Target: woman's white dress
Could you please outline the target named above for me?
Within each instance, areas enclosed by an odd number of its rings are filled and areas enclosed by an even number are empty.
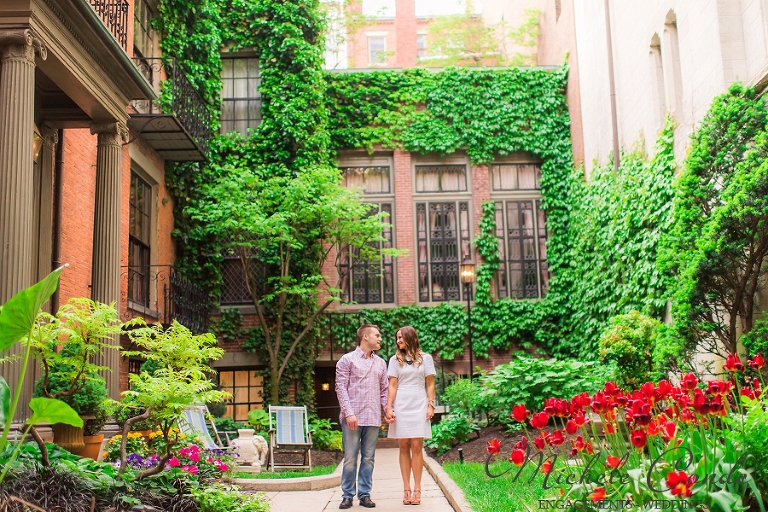
[[[388,438],[431,438],[430,420],[426,418],[428,402],[425,381],[427,376],[435,374],[434,361],[429,354],[422,353],[422,364],[418,366],[405,363],[401,367],[395,356],[390,359],[388,369],[388,376],[397,378],[397,389],[393,406],[396,419],[393,423],[389,424]]]

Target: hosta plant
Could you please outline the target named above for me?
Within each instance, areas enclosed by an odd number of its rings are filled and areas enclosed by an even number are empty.
[[[543,485],[559,494],[558,509],[600,510],[607,507],[637,510],[669,507],[679,510],[743,511],[753,507],[765,512],[762,496],[766,491],[755,477],[765,460],[751,437],[757,431],[765,432],[765,416],[756,412],[765,410],[766,400],[759,371],[764,365],[764,358],[757,354],[745,365],[737,355],[730,355],[724,367],[731,377],[727,380],[702,381],[691,373],[681,376],[677,385],[665,380],[645,383],[637,390],[624,390],[611,381],[593,395],[584,392],[569,399],[549,398],[542,411],[532,412],[523,404],[513,406],[510,417],[524,426],[526,435],[509,450],[510,467],[504,472],[518,479],[524,466],[531,464],[546,475]],[[490,461],[501,453],[501,444],[495,440],[487,444],[489,455],[485,470],[491,478],[501,476],[490,471]]]

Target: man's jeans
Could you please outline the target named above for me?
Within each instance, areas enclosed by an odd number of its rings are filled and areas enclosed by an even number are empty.
[[[344,498],[354,498],[357,484],[357,495],[359,499],[370,495],[372,486],[372,477],[374,466],[374,458],[378,435],[379,427],[375,426],[360,426],[355,430],[348,429],[346,420],[342,420],[342,429],[344,453],[344,458],[341,483]],[[359,475],[357,469],[358,454],[361,454]]]

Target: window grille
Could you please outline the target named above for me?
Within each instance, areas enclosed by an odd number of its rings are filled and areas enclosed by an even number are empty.
[[[416,193],[441,192],[462,192],[467,191],[467,180],[466,165],[416,165]]]
[[[129,209],[128,299],[133,302],[149,308],[150,302],[150,233],[152,201],[152,190],[149,184],[135,174],[131,173]]]
[[[255,128],[261,123],[261,95],[259,91],[260,77],[257,58],[222,58],[222,92],[221,133],[228,133],[234,131],[245,134],[248,128]]]
[[[497,294],[499,298],[507,297],[519,299],[544,297],[548,288],[549,274],[546,258],[546,215],[541,206],[541,200],[506,200],[496,201],[496,233],[499,243],[501,265],[496,274],[496,282]]]
[[[245,279],[245,275],[240,257],[241,252],[247,250],[243,248],[236,248],[224,251],[221,265],[222,281],[220,304],[225,305],[252,305],[253,301],[248,291]],[[266,276],[266,270],[263,264],[255,259],[252,252],[248,250],[249,259],[248,263],[249,269],[253,276],[256,288],[255,292],[258,297],[263,295]]]
[[[394,286],[393,257],[388,255],[382,255],[380,260],[373,261],[368,259],[359,258],[359,248],[346,247],[341,250],[339,270],[341,278],[341,288],[343,292],[343,300],[348,303],[354,302],[360,304],[395,303]],[[384,242],[377,242],[371,245],[379,250],[393,248],[392,211],[392,203],[382,203],[380,204],[371,204],[371,215],[386,211],[389,217],[384,221],[390,224],[383,229]]]
[[[416,203],[417,217],[417,232],[419,276],[419,301],[426,302],[433,301],[437,302],[462,299],[462,292],[459,277],[459,264],[470,259],[469,202],[429,202],[431,203]]]
[[[417,37],[417,59],[422,59],[427,57],[427,36],[424,34],[418,34]]]

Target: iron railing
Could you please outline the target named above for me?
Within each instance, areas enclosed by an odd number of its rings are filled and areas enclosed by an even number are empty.
[[[90,0],[90,4],[103,21],[112,34],[121,46],[127,51],[128,29],[128,0]]]
[[[132,102],[133,107],[141,114],[171,114],[176,117],[206,155],[209,151],[209,142],[211,138],[211,121],[208,107],[198,92],[188,79],[186,74],[173,58],[134,58],[134,63],[159,95],[159,99],[155,101],[147,100],[137,100]]]
[[[174,319],[195,333],[203,333],[208,331],[211,306],[207,295],[199,288],[179,275],[172,265],[157,265],[143,268],[131,266],[123,267],[122,275],[128,282],[126,299],[128,308],[127,317],[142,316],[149,323],[155,321],[164,325],[170,325]]]

